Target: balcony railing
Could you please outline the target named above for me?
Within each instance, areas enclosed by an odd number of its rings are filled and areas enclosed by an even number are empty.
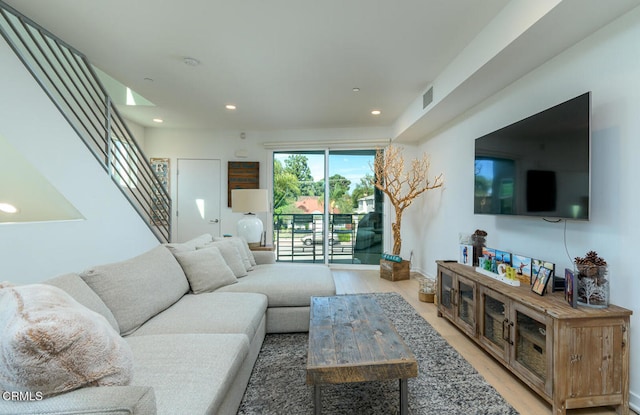
[[[324,215],[320,214],[288,214],[274,215],[274,243],[276,251],[276,260],[280,262],[297,262],[324,263],[325,249],[325,240],[328,247],[327,254],[329,263],[378,264],[382,250],[382,228],[379,220],[372,220],[380,215],[370,214],[329,214],[328,234],[325,234],[323,225]]]

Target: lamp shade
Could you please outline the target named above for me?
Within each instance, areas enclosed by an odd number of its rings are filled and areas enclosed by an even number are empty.
[[[232,211],[235,212],[247,213],[266,212],[269,210],[268,193],[266,189],[232,189],[231,193],[232,197]]]

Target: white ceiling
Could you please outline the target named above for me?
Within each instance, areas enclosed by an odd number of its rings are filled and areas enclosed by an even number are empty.
[[[410,116],[412,104],[445,72],[459,55],[470,52],[468,46],[508,4],[508,0],[238,0],[234,1],[204,0],[165,1],[151,0],[8,0],[7,3],[85,54],[93,64],[154,103],[156,107],[121,107],[122,114],[141,125],[162,128],[209,128],[240,131],[360,127],[387,127],[410,141],[422,137],[594,31],[639,4],[640,0],[565,0],[536,25],[522,32],[508,47],[496,52],[486,65],[474,72],[428,113]],[[193,57],[202,63],[192,68],[183,63],[184,57]],[[236,104],[238,109],[232,112],[223,107],[228,103]],[[401,118],[409,118],[408,126],[397,127]],[[500,67],[499,77],[489,70],[498,63]],[[161,126],[152,122],[157,116],[165,120]],[[555,5],[561,0],[534,0]],[[381,116],[371,116],[372,109],[382,110]]]

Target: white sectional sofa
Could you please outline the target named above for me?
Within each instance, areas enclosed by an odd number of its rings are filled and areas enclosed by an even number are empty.
[[[273,252],[251,252],[237,240],[214,241],[210,235],[204,235],[186,243],[162,245],[127,261],[93,267],[79,274],[68,274],[46,281],[46,286],[76,300],[81,313],[89,313],[113,336],[112,340],[132,355],[128,381],[101,387],[98,378],[88,376],[67,391],[42,397],[36,394],[38,387],[21,381],[33,368],[20,367],[13,357],[32,350],[24,345],[37,323],[15,331],[16,317],[2,314],[37,301],[29,299],[27,286],[0,288],[0,321],[18,340],[10,342],[6,335],[0,341],[0,388],[4,398],[0,400],[0,414],[60,414],[64,413],[121,414],[236,414],[266,333],[308,331],[310,296],[335,296],[335,286],[330,270],[322,265],[299,265],[274,263]],[[30,391],[31,395],[7,395],[16,391]],[[238,265],[236,252],[240,254],[244,270]],[[221,254],[228,254],[233,251],[233,259]],[[51,358],[47,353],[34,351]],[[43,330],[52,330],[49,324]],[[228,249],[233,244],[237,250]]]

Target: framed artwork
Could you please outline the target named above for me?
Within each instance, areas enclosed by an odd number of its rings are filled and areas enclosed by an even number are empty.
[[[577,295],[575,295],[576,279],[575,274],[572,269],[565,268],[565,290],[564,288],[565,295],[565,299],[569,305],[573,307],[573,308],[577,308]]]
[[[544,294],[547,284],[549,280],[553,274],[553,270],[552,270],[543,266],[539,268],[539,269],[537,274],[533,280],[531,287],[532,291],[542,296]]]
[[[506,265],[511,266],[512,262],[511,257],[511,253],[503,251],[497,250],[496,251],[496,261],[499,263],[503,263]]]
[[[531,278],[531,284],[533,284],[534,280],[538,273],[544,262],[542,260],[536,259],[532,259]]]
[[[516,269],[517,275],[525,277],[530,280],[532,273],[532,259],[528,257],[523,256],[514,254],[513,257],[513,267]]]
[[[232,207],[231,191],[234,189],[259,189],[259,162],[233,161],[228,161],[228,207]]]
[[[152,196],[150,214],[150,220],[152,225],[159,226],[167,226],[169,222],[169,218],[170,212],[168,206],[166,206],[164,202],[165,198],[161,195],[162,191],[158,188],[154,188]],[[170,158],[150,158],[150,165],[152,170],[156,175],[161,185],[167,193],[170,192]]]
[[[494,258],[496,255],[496,250],[491,248],[483,247],[482,250],[482,256],[487,258],[490,259]]]
[[[170,159],[168,158],[150,158],[151,168],[158,178],[160,182],[163,186],[165,190],[169,191]]]
[[[470,245],[462,244],[460,245],[459,246],[459,257],[458,262],[465,265],[472,266],[473,264],[473,245]]]

